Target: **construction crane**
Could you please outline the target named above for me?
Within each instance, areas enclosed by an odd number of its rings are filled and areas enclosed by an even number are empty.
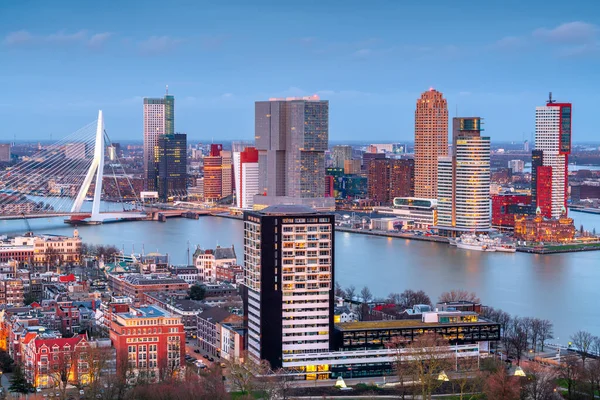
[[[22,216],[25,223],[27,227],[27,231],[25,234],[26,237],[32,237],[34,234],[31,226],[25,214],[26,213],[21,213]]]

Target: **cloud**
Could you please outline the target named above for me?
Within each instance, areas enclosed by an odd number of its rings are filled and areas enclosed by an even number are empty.
[[[148,55],[152,55],[165,53],[173,50],[180,45],[183,41],[182,39],[174,38],[167,36],[153,36],[139,43],[139,49],[142,54]]]
[[[526,43],[524,39],[519,37],[513,36],[507,36],[495,42],[491,47],[498,49],[505,50],[510,50],[517,49],[523,47]]]
[[[85,30],[69,33],[63,30],[47,35],[32,34],[31,32],[24,30],[9,33],[3,40],[3,44],[13,47],[17,47],[27,45],[48,46],[69,45],[85,45],[91,48],[99,48],[112,34],[107,32],[91,34]]]
[[[580,21],[575,21],[573,22],[564,23],[552,29],[542,28],[536,29],[533,33],[534,37],[550,43],[566,43],[577,44],[588,43],[596,40],[599,29],[596,25]]]
[[[217,49],[221,47],[225,41],[229,39],[229,35],[220,35],[218,36],[203,36],[200,38],[201,46],[206,50],[213,50]]]
[[[358,50],[353,53],[353,57],[358,58],[366,58],[373,54],[373,50],[369,48],[364,48],[359,50]]]
[[[600,42],[593,43],[589,43],[576,46],[572,46],[561,49],[558,54],[561,57],[567,58],[571,58],[591,56],[600,55]]]

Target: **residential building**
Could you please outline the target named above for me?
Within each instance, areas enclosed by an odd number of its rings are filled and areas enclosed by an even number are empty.
[[[344,161],[344,167],[343,165],[345,175],[356,175],[361,173],[361,160],[359,159],[348,159]]]
[[[122,369],[126,368],[138,377],[143,377],[151,381],[156,382],[162,374],[176,375],[185,367],[185,330],[180,318],[155,305],[137,308],[131,307],[127,312],[113,313],[110,325],[110,338],[114,348],[116,349],[117,373],[121,373]]]
[[[155,150],[154,159],[157,165],[157,183],[156,190],[161,201],[166,201],[173,197],[183,197],[187,195],[187,134],[176,133],[160,136]]]
[[[15,306],[20,306],[24,305],[24,284],[23,280],[19,278],[20,279],[4,279],[0,280],[0,304],[9,304]]]
[[[144,167],[144,177],[146,181],[145,190],[153,191],[157,191],[157,174],[158,174],[155,157],[155,148],[157,147],[159,138],[163,135],[171,135],[175,134],[174,125],[174,96],[168,94],[168,90],[164,98],[144,98],[143,102],[144,124],[144,143],[143,147]]]
[[[240,362],[244,361],[243,355],[244,353],[244,339],[247,332],[241,324],[225,322],[221,322],[217,324],[217,332],[220,332],[220,354],[221,359],[232,361],[236,360]]]
[[[0,162],[10,162],[11,160],[11,145],[9,144],[0,144]]]
[[[491,229],[490,196],[490,138],[482,136],[481,117],[455,117],[453,121],[453,144],[451,157],[439,157],[438,162],[438,226],[440,233],[453,236],[462,232],[487,232]]]
[[[535,216],[520,216],[515,218],[515,224],[514,235],[516,239],[528,242],[557,243],[572,242],[575,236],[576,229],[572,218],[567,217],[565,208],[560,218],[547,218],[542,214],[539,207]]]
[[[82,241],[75,229],[73,237],[58,235],[20,236],[9,239],[0,240],[0,262],[7,262],[14,260],[21,264],[26,264],[37,266],[70,264],[79,262],[80,258]]]
[[[414,193],[414,160],[410,159],[376,159],[370,161],[368,168],[368,196],[376,203],[382,205],[390,205],[395,197],[411,197]]]
[[[259,194],[255,200],[255,204],[270,205],[285,203],[293,204],[322,203],[334,208],[334,198],[324,198],[325,154],[328,148],[329,110],[329,101],[321,100],[316,96],[300,98],[274,99],[255,102],[255,137],[256,147],[259,153]]]
[[[224,264],[220,265],[216,265],[215,271],[216,275],[216,282],[228,282],[236,285],[243,283],[243,269],[241,265],[233,264]]]
[[[228,264],[230,265],[237,264],[237,258],[233,244],[230,248],[217,246],[215,249],[211,249],[203,250],[198,246],[193,255],[194,264],[198,270],[199,280],[202,282],[217,282],[216,267]]]
[[[136,305],[143,301],[143,296],[145,293],[158,292],[165,292],[188,291],[189,285],[183,279],[164,274],[139,274],[132,273],[123,275],[109,274],[108,277],[109,288],[115,295],[131,297]]]
[[[242,151],[233,153],[234,174],[236,198],[236,207],[243,209],[252,209],[254,202],[254,196],[259,193],[259,176],[258,151],[253,147],[247,147]]]
[[[523,194],[501,194],[492,196],[492,225],[498,227],[508,227],[510,228],[515,226],[515,218],[524,215],[531,215],[535,213],[535,209],[532,204],[532,196]]]
[[[57,337],[48,334],[31,332],[26,334],[22,341],[23,355],[23,371],[27,380],[32,386],[43,389],[56,387],[62,383],[63,376],[68,376],[68,383],[75,386],[87,385],[90,381],[90,368],[87,353],[90,347],[85,335],[78,335],[68,338]]]
[[[313,209],[295,205],[280,205],[266,208],[261,211],[244,213],[244,273],[245,281],[242,287],[244,304],[244,317],[248,322],[248,334],[247,347],[249,356],[268,361],[274,369],[280,367],[287,354],[296,354],[326,352],[332,349],[334,293],[333,289],[334,275],[334,215],[316,214]]]
[[[415,197],[433,199],[437,197],[438,157],[448,156],[448,116],[447,101],[443,97],[442,93],[432,88],[423,93],[416,103],[415,120]]]
[[[508,168],[510,168],[511,169],[513,174],[519,174],[523,173],[525,164],[523,160],[515,159],[517,160],[512,160],[508,161]]]
[[[346,161],[352,160],[352,156],[353,150],[351,146],[343,145],[339,145],[332,148],[332,166],[335,168],[344,168]]]
[[[572,103],[558,103],[553,100],[551,92],[549,99],[545,106],[536,107],[536,124],[535,149],[542,152],[541,166],[550,168],[545,173],[545,179],[550,178],[551,186],[549,195],[550,199],[550,207],[541,207],[539,197],[548,197],[547,193],[537,191],[536,205],[542,209],[542,214],[547,217],[560,218],[563,210],[567,206],[568,188],[568,159],[571,149]],[[539,175],[536,181],[540,181]]]
[[[149,305],[155,305],[171,313],[176,316],[180,317],[186,333],[195,334],[197,327],[197,316],[204,311],[206,307],[196,301],[187,299],[186,300],[187,292],[175,293],[170,294],[158,292],[154,292],[150,293],[145,293],[143,303]]]
[[[168,269],[172,275],[183,280],[190,285],[194,284],[199,281],[200,277],[198,269],[193,265],[191,266],[172,266]]]
[[[234,323],[238,325],[242,324],[242,317],[230,313],[227,309],[219,307],[213,307],[206,309],[197,316],[197,331],[198,341],[201,349],[210,355],[217,357],[220,356],[221,348],[221,333],[220,328],[223,323]]]

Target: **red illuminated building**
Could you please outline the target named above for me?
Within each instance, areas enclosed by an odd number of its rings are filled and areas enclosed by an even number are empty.
[[[552,218],[552,184],[553,168],[550,166],[537,166],[536,195],[537,193],[536,207],[540,209],[543,216],[547,218]]]
[[[324,196],[327,197],[335,197],[334,190],[334,177],[330,175],[326,175],[325,178],[325,192]]]
[[[504,195],[492,195],[492,225],[499,227],[515,227],[515,217],[530,214],[532,213],[532,196],[527,195],[509,194]]]

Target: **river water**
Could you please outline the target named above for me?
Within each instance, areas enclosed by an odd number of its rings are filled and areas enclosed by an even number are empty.
[[[554,322],[556,337],[565,344],[570,335],[581,328],[600,336],[600,302],[598,294],[600,279],[600,252],[586,252],[550,255],[533,255],[521,253],[486,253],[462,250],[442,244],[337,232],[335,240],[335,278],[342,286],[355,285],[359,290],[366,284],[376,296],[386,296],[391,292],[401,292],[406,289],[423,289],[435,301],[442,291],[461,288],[476,292],[484,304],[500,308],[514,315],[546,318]],[[241,221],[216,217],[200,217],[200,220],[171,219],[166,222],[141,221],[78,227],[84,242],[116,245],[127,253],[155,252],[168,253],[172,263],[183,264],[187,262],[188,241],[192,254],[196,245],[206,248],[235,245],[239,262],[243,260],[243,234]],[[62,218],[29,220],[34,232],[71,235],[74,227],[64,224]],[[600,231],[600,215],[595,215],[572,212],[577,228],[582,223],[586,229]],[[25,232],[26,224],[22,220],[0,221],[0,234],[19,234]]]

